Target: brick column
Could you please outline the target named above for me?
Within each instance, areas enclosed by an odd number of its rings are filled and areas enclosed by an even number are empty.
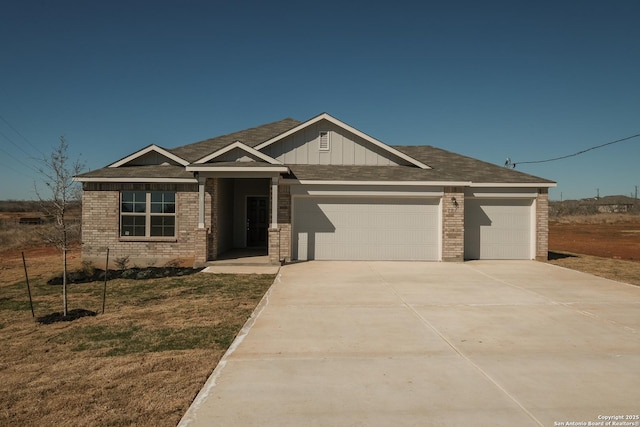
[[[536,203],[536,260],[545,261],[548,259],[548,234],[549,230],[548,223],[548,188],[539,188]]]
[[[291,235],[291,202],[290,187],[287,185],[279,185],[277,192],[277,228],[269,228],[269,256],[271,264],[278,264],[282,262],[290,261],[291,257],[290,249]]]
[[[201,228],[196,228],[194,232],[195,233],[194,264],[195,267],[203,266],[207,261],[207,246],[208,230]]]
[[[208,240],[208,260],[216,260],[219,252],[218,241],[219,219],[218,215],[219,203],[219,193],[218,189],[219,185],[219,178],[208,178],[205,183],[205,224],[209,224],[207,240]]]
[[[464,261],[464,187],[445,187],[443,199],[442,228],[442,261],[459,262]]]

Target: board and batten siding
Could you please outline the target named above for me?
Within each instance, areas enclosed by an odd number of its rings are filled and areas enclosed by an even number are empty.
[[[351,165],[384,166],[405,165],[405,161],[336,125],[326,120],[322,120],[297,132],[261,150],[266,154],[285,164]],[[329,150],[321,151],[319,145],[321,131],[329,131],[330,145]]]

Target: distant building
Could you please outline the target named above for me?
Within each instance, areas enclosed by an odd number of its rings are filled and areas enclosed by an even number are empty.
[[[625,213],[630,212],[633,210],[635,203],[635,199],[625,196],[607,196],[600,198],[597,202],[597,208],[598,212],[603,213]]]

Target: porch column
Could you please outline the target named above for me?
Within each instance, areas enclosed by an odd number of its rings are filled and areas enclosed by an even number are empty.
[[[270,229],[278,229],[278,177],[272,177],[271,182],[271,224]]]
[[[198,229],[205,229],[205,186],[206,178],[198,177]]]

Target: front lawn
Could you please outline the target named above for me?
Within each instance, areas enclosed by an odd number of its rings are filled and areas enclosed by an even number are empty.
[[[2,381],[0,388],[0,425],[44,425],[175,426],[273,281],[274,275],[217,275],[200,273],[188,276],[143,280],[116,279],[108,282],[105,314],[101,314],[103,282],[68,285],[69,310],[80,309],[98,313],[69,322],[37,323],[31,315],[25,282],[2,286],[0,290],[0,374]],[[62,310],[61,286],[47,285],[45,279],[38,279],[30,284],[37,318]]]

